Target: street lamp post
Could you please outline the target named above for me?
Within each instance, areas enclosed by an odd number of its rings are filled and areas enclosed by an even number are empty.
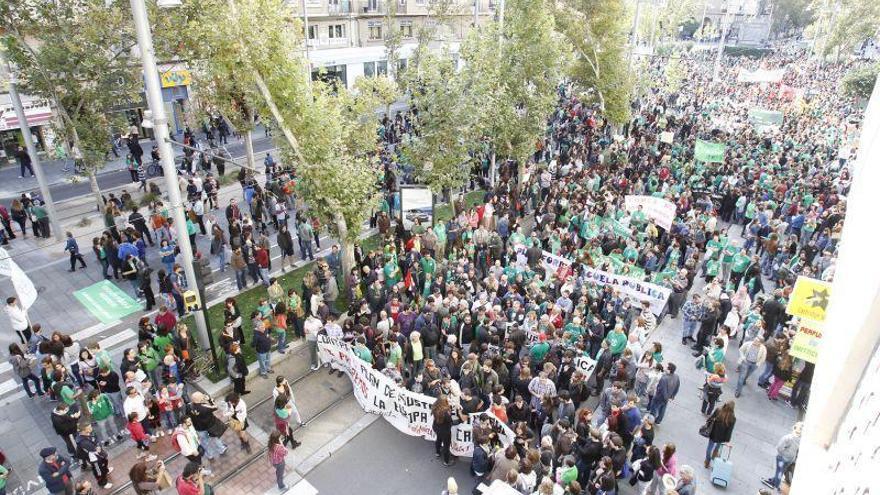
[[[64,233],[61,227],[50,191],[42,167],[27,120],[20,97],[17,90],[17,77],[8,62],[0,55],[0,71],[5,68],[9,80],[8,89],[10,98],[16,114],[27,152],[30,157],[33,172],[36,177],[43,201],[49,217],[50,225],[56,240],[60,241],[64,239]]]
[[[725,20],[727,19],[727,15],[730,8],[729,2],[725,1],[722,5],[722,14],[719,20],[719,27],[721,31],[716,55],[713,68],[713,74],[712,81],[718,81],[720,70],[727,30],[725,28]]]
[[[174,155],[169,139],[168,121],[165,112],[157,66],[155,60],[153,42],[144,0],[130,0],[142,63],[148,105],[152,115],[152,120],[167,189],[172,217],[176,226],[178,247],[183,260],[183,266],[189,286],[199,295],[199,307],[194,313],[196,328],[195,336],[202,349],[212,348],[213,339],[209,334],[206,322],[206,302],[198,289],[198,282],[193,265],[193,249],[186,231],[186,218],[178,184],[178,174],[174,162]],[[162,2],[166,5],[171,5],[175,2]]]

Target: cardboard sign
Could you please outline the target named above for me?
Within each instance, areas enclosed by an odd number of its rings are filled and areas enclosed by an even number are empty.
[[[654,221],[656,225],[669,231],[676,216],[676,205],[668,200],[652,196],[638,195],[627,195],[625,198],[625,209],[631,213],[635,211],[640,207],[647,217]]]
[[[823,281],[803,276],[799,276],[792,291],[790,299],[786,308],[788,314],[816,322],[821,323],[825,320],[827,307],[830,300],[831,290],[831,284]]]

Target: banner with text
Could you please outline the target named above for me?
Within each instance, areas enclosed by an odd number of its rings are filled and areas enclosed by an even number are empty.
[[[668,200],[652,196],[638,195],[627,195],[625,198],[625,209],[631,213],[635,211],[640,207],[647,217],[654,221],[656,225],[669,231],[676,215],[676,205]]]
[[[649,302],[652,313],[658,315],[662,312],[671,292],[671,290],[662,286],[642,281],[629,277],[614,274],[593,268],[584,266],[582,271],[587,282],[592,282],[601,286],[608,285],[640,301],[645,301]]]
[[[547,251],[542,250],[542,265],[546,273],[555,273],[557,278],[564,281],[571,275],[572,271],[571,266],[572,262],[565,258],[554,255]],[[527,249],[525,245],[518,244],[514,247],[517,257],[517,264],[524,267],[527,263],[526,253]]]
[[[721,163],[724,161],[724,157],[726,146],[721,143],[713,143],[701,140],[696,141],[694,154],[695,160],[707,163]]]
[[[785,69],[768,70],[766,69],[758,69],[754,71],[750,71],[743,68],[739,72],[737,78],[738,82],[752,83],[775,82],[780,82],[784,75]]]
[[[329,363],[332,368],[346,373],[352,382],[353,390],[356,399],[365,412],[381,415],[398,430],[409,435],[422,437],[427,440],[435,440],[431,407],[436,399],[427,395],[415,393],[399,386],[392,380],[359,358],[343,340],[323,335],[318,335],[318,354],[322,363]],[[473,452],[472,423],[479,418],[488,418],[504,445],[510,445],[516,437],[511,429],[490,412],[469,415],[469,422],[452,426],[451,453],[456,456],[471,457]]]

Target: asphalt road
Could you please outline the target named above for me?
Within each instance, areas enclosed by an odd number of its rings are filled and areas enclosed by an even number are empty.
[[[451,467],[444,467],[441,461],[434,456],[434,443],[401,433],[382,418],[372,424],[330,457],[305,476],[306,480],[314,486],[321,495],[351,495],[372,494],[395,495],[432,494],[445,490],[448,476],[455,476],[461,494],[471,493],[475,483],[469,472],[470,458],[461,458]]]
[[[91,189],[88,181],[73,183],[68,182],[62,179],[58,180],[59,176],[63,177],[63,172],[52,170],[47,170],[47,174],[54,183],[49,186],[54,201],[58,202],[91,194]],[[101,190],[105,190],[131,184],[130,175],[126,169],[110,170],[98,174],[98,183]],[[271,138],[266,138],[258,133],[254,140],[254,149],[258,166],[262,163],[262,152],[275,147]],[[17,165],[0,168],[0,181],[11,181],[29,180],[18,178],[19,169]],[[243,141],[228,144],[227,149],[233,158],[243,157],[245,153]],[[8,205],[11,200],[21,195],[7,192],[0,192],[0,203]],[[148,154],[153,145],[141,143]],[[60,163],[56,162],[46,165],[46,167],[61,167]],[[38,191],[38,187],[34,186],[32,191]],[[228,166],[227,173],[231,170]],[[147,153],[146,158],[150,158]]]

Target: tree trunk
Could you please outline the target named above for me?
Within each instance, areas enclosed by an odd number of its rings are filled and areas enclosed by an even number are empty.
[[[490,155],[490,187],[494,190],[496,183],[497,178],[496,161],[496,155],[493,149]]]
[[[105,204],[103,199],[99,185],[97,179],[96,172],[94,169],[90,169],[88,173],[91,191],[94,195],[96,202],[97,208],[100,213],[103,213]]]
[[[354,242],[350,241],[347,224],[345,219],[341,214],[337,213],[333,215],[337,232],[342,248],[340,253],[341,271],[343,275],[346,287],[348,289],[348,275],[355,266],[354,253]]]
[[[249,129],[244,132],[244,139],[246,155],[246,165],[250,170],[252,174],[256,177],[257,171],[256,171],[254,150],[252,140],[252,131],[253,130]]]

